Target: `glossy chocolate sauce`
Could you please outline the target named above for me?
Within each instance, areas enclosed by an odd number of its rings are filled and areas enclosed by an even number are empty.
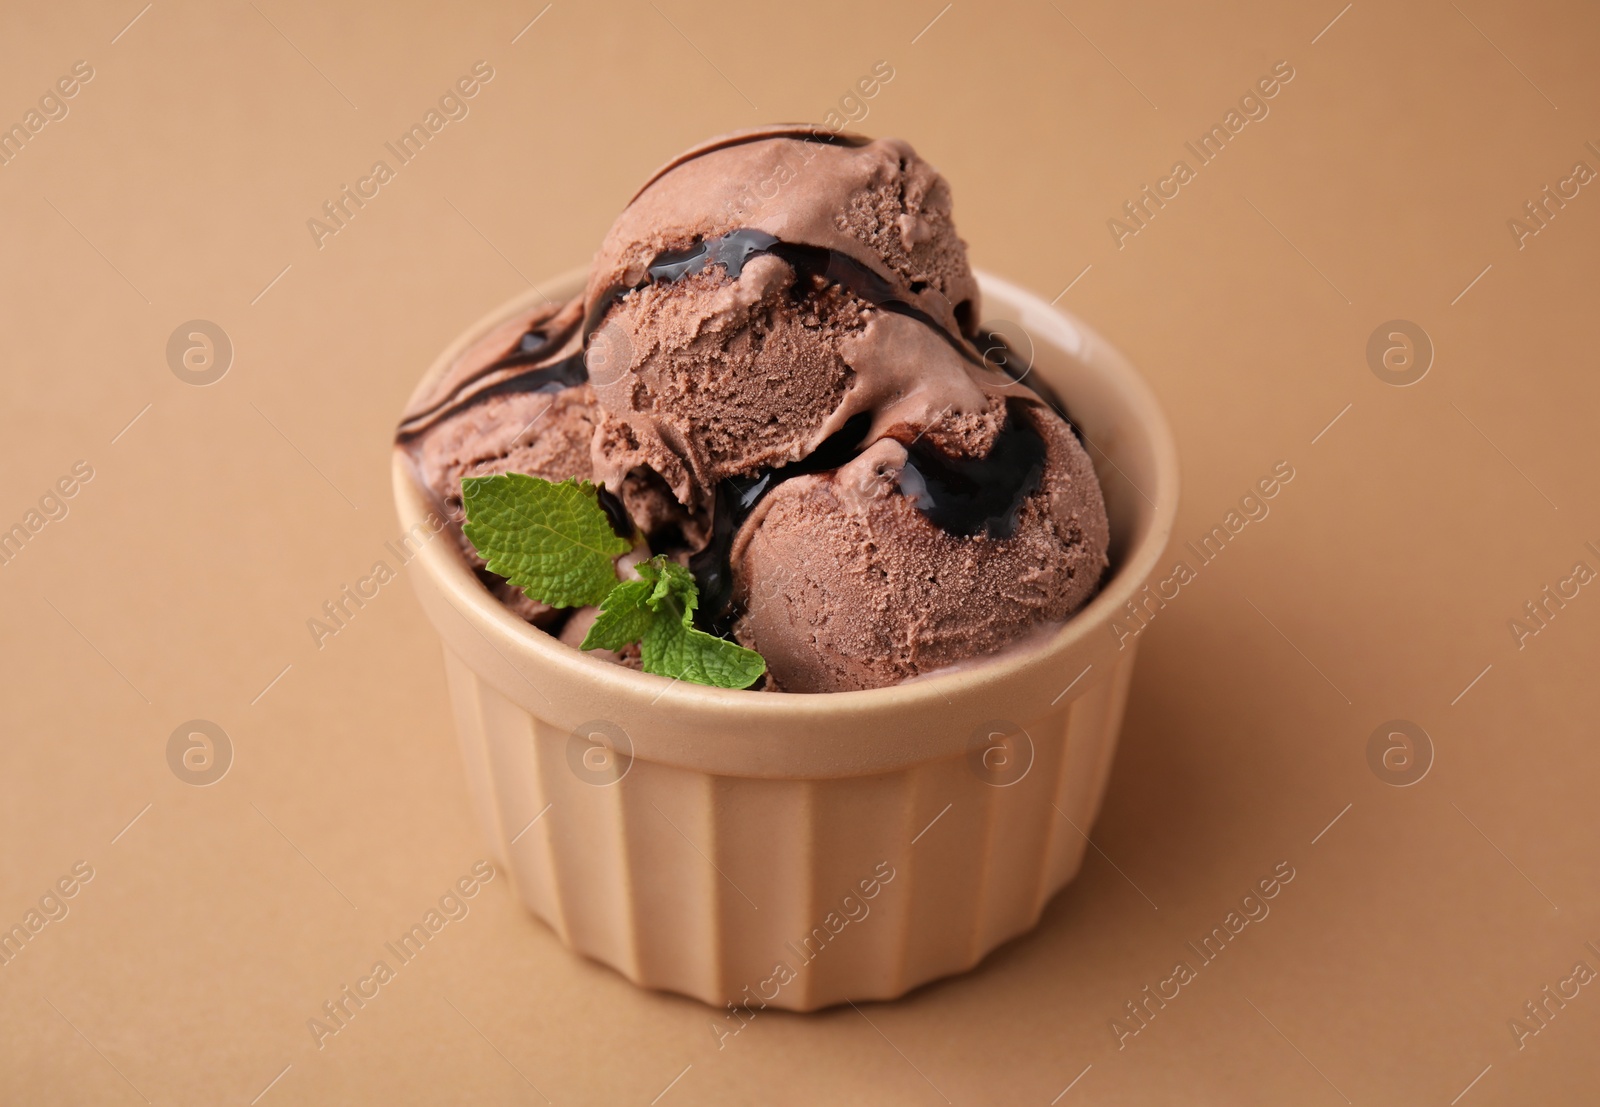
[[[845,425],[804,458],[784,466],[765,469],[751,475],[725,478],[716,489],[712,518],[712,534],[707,546],[692,556],[689,565],[698,586],[701,601],[698,616],[717,633],[727,633],[735,616],[729,613],[733,590],[730,556],[732,544],[739,529],[766,495],[780,484],[796,476],[834,470],[858,456],[872,421],[872,412],[862,412],[850,418]]]
[[[476,403],[491,396],[517,392],[534,392],[557,391],[587,383],[588,375],[584,360],[584,355],[581,351],[560,360],[536,367],[472,394],[468,403]],[[496,367],[502,368],[526,362],[508,361]]]
[[[787,242],[758,229],[740,228],[683,249],[661,253],[648,265],[645,279],[632,286],[613,286],[597,298],[582,322],[580,351],[552,362],[548,356],[573,338],[571,325],[553,333],[545,323],[529,329],[510,351],[471,377],[449,397],[401,425],[400,441],[408,440],[435,423],[489,397],[512,392],[553,391],[582,384],[588,379],[583,348],[612,307],[627,295],[655,283],[670,283],[720,267],[735,281],[751,258],[772,254],[786,262],[798,275],[790,294],[798,301],[813,292],[817,283],[840,286],[878,309],[904,315],[936,331],[969,362],[1000,369],[1018,381],[1027,371],[998,335],[982,335],[987,359],[970,342],[897,294],[894,285],[857,259],[831,249]],[[952,458],[923,437],[907,444],[908,459],[900,475],[900,489],[933,524],[956,536],[1012,537],[1024,502],[1040,488],[1046,461],[1046,443],[1029,418],[1019,413],[1020,401],[1010,400],[1007,419],[988,454],[981,458]],[[862,411],[807,456],[791,464],[723,480],[715,490],[711,540],[689,560],[700,591],[699,621],[713,632],[727,634],[739,613],[732,609],[731,547],[739,529],[771,489],[796,476],[832,471],[860,455],[873,415]],[[631,538],[635,530],[621,502],[603,489],[599,500],[617,534]],[[1030,375],[1027,384],[1066,419],[1060,401],[1045,382]],[[525,365],[530,368],[485,387],[472,387],[503,370]]]
[[[980,366],[984,360],[960,334],[947,330],[936,319],[901,297],[891,283],[862,262],[837,250],[783,241],[766,232],[751,228],[740,228],[681,250],[662,252],[648,265],[646,278],[633,286],[615,285],[599,296],[584,320],[584,335],[590,335],[614,304],[632,292],[658,282],[670,283],[721,266],[731,280],[737,280],[750,259],[771,254],[786,262],[798,274],[790,295],[797,301],[812,293],[816,281],[840,287],[882,310],[904,315],[933,329],[967,361]]]
[[[1047,454],[1046,443],[1030,419],[1019,414],[1017,401],[1009,401],[1007,419],[987,455],[980,458],[959,458],[945,454],[924,437],[907,447],[908,460],[899,477],[900,489],[923,515],[949,534],[965,537],[983,532],[993,539],[1012,538],[1024,503],[1041,485]]]
[[[636,528],[623,502],[603,486],[597,488],[599,505],[606,515],[613,532],[621,538],[632,540],[636,532]]]
[[[566,358],[550,361],[551,354],[567,344],[577,329],[575,323],[553,328],[551,319],[530,327],[507,353],[468,376],[449,394],[436,403],[402,422],[397,435],[397,442],[409,441],[430,427],[491,396],[515,392],[556,391],[584,383],[588,378],[581,351]],[[504,370],[524,365],[534,366],[528,370],[486,386],[483,382]]]
[[[1013,537],[1024,504],[1041,486],[1047,459],[1047,444],[1029,417],[1019,412],[1023,402],[1010,400],[1006,420],[987,455],[979,458],[951,457],[922,436],[906,446],[908,457],[898,479],[900,490],[929,521],[954,536],[968,537],[983,533],[996,540]],[[859,413],[809,455],[792,464],[722,481],[716,491],[711,541],[689,561],[702,597],[699,616],[714,633],[728,634],[740,613],[731,606],[733,586],[730,558],[734,537],[762,499],[781,483],[798,475],[833,471],[861,454],[872,413]]]
[[[646,181],[628,202],[630,206],[640,195],[663,177],[683,165],[714,152],[752,143],[782,139],[788,139],[817,144],[851,148],[864,147],[874,140],[853,133],[828,131],[815,125],[781,125],[751,133],[731,135],[721,141],[711,142],[667,163]]]
[[[1003,336],[996,332],[984,331],[980,329],[974,342],[988,364],[1004,373],[1015,382],[1024,384],[1048,406],[1058,414],[1082,444],[1083,437],[1056,390],[1041,374],[1032,372],[1033,366],[1017,355]]]
[[[611,308],[627,295],[655,283],[671,283],[720,265],[732,280],[738,280],[746,263],[755,256],[774,255],[787,262],[798,274],[790,295],[797,301],[810,294],[817,282],[839,286],[880,309],[912,318],[940,334],[964,359],[978,366],[985,359],[959,334],[947,330],[936,319],[899,296],[893,285],[865,264],[839,251],[784,241],[757,229],[741,228],[681,250],[662,252],[648,265],[645,279],[631,286],[616,285],[598,296],[583,320],[581,335],[584,348]],[[508,393],[552,391],[583,384],[589,379],[582,351],[550,363],[549,352],[564,345],[573,336],[570,327],[551,332],[541,323],[524,334],[510,351],[474,374],[445,399],[401,424],[398,441],[407,441],[429,427],[489,397]],[[480,382],[502,371],[524,365],[532,368],[486,387]]]

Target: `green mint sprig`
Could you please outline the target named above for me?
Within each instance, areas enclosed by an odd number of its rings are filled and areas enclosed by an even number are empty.
[[[636,567],[641,579],[619,583],[601,603],[601,613],[586,636],[581,648],[619,649],[633,641],[641,642],[641,660],[645,671],[718,687],[747,688],[766,670],[761,654],[693,627],[692,618],[699,601],[697,586],[689,570],[660,554]]]
[[[693,627],[693,616],[699,601],[697,584],[686,569],[662,555],[637,565],[639,579],[618,581],[614,559],[632,548],[634,542],[616,535],[591,483],[572,480],[556,483],[517,473],[463,479],[463,502],[467,517],[464,532],[490,568],[536,601],[555,607],[598,605],[602,610],[580,648],[618,650],[639,641],[642,665],[647,672],[717,687],[747,688],[766,671],[764,659],[756,652]]]
[[[632,548],[632,542],[617,535],[598,503],[595,486],[570,480],[558,484],[518,473],[463,479],[463,502],[468,520],[463,529],[490,569],[526,593],[532,599],[558,608],[599,604],[617,583],[613,559]]]

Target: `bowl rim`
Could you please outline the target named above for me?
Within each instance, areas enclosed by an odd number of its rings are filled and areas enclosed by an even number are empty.
[[[718,723],[823,720],[839,713],[922,712],[974,690],[990,687],[1055,658],[1100,652],[1089,635],[1103,633],[1149,578],[1167,545],[1177,510],[1179,471],[1176,446],[1167,420],[1150,386],[1117,349],[1075,316],[1018,285],[975,268],[981,292],[1026,316],[1024,324],[1111,387],[1131,416],[1129,423],[1153,455],[1155,476],[1154,500],[1135,487],[1148,506],[1131,521],[1129,544],[1115,570],[1096,595],[1053,634],[1025,650],[1005,651],[977,664],[875,689],[822,693],[799,693],[716,688],[634,670],[590,657],[514,615],[481,584],[451,542],[425,542],[410,567],[425,573],[446,599],[509,665],[588,685],[597,702]],[[583,293],[588,266],[570,270],[514,296],[461,332],[434,360],[415,388],[419,394],[491,330],[543,303]],[[424,521],[435,510],[403,450],[391,450],[396,507],[403,532]]]

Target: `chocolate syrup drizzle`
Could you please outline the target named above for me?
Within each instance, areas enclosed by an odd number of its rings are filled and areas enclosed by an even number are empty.
[[[723,268],[731,280],[738,280],[745,265],[753,258],[772,254],[784,261],[798,274],[790,295],[797,301],[810,294],[817,282],[842,288],[882,310],[907,316],[937,331],[966,361],[983,366],[983,359],[959,333],[951,332],[932,316],[901,297],[891,283],[868,266],[845,253],[827,248],[783,241],[766,232],[751,228],[739,228],[713,239],[701,241],[685,249],[660,253],[647,268],[645,279],[633,285],[614,285],[598,297],[584,320],[584,334],[586,339],[618,300],[655,282],[673,283],[685,277],[709,271],[715,265]]]
[[[623,502],[602,485],[597,489],[599,505],[606,515],[613,532],[621,538],[632,540],[637,529]]]
[[[952,535],[966,537],[983,532],[995,540],[1013,537],[1023,505],[1040,488],[1046,464],[1047,444],[1028,416],[1018,414],[1019,401],[1007,400],[1007,418],[986,456],[971,458],[954,457],[936,448],[925,436],[907,447],[908,459],[899,478],[900,489],[931,522]]]
[[[681,250],[661,252],[647,267],[645,278],[632,285],[616,284],[599,295],[582,321],[580,351],[565,358],[550,362],[548,351],[559,350],[572,338],[571,326],[552,332],[545,321],[527,331],[509,352],[469,377],[446,398],[403,422],[397,440],[406,442],[433,425],[489,397],[506,393],[553,391],[587,382],[583,350],[612,307],[626,296],[655,283],[672,283],[720,265],[734,281],[751,258],[767,255],[779,256],[797,272],[791,295],[797,301],[810,294],[817,282],[841,287],[881,310],[903,315],[933,329],[968,362],[981,366],[986,361],[960,333],[948,330],[937,319],[901,297],[889,281],[852,256],[827,248],[786,242],[758,229],[740,228]],[[512,368],[526,365],[532,368],[484,387],[482,382]]]
[[[687,163],[714,152],[756,142],[778,139],[791,139],[809,143],[850,148],[859,148],[868,145],[872,140],[864,136],[846,132],[832,132],[815,125],[794,124],[777,126],[752,132],[731,135],[720,141],[710,142],[667,163],[654,173],[636,192],[629,202],[629,207],[649,188],[667,174]]]
[[[585,384],[589,379],[583,352],[579,351],[567,357],[514,376],[473,393],[467,401],[442,414],[441,418],[492,396],[520,392],[553,392]],[[507,359],[501,363],[497,363],[496,368],[506,368],[527,362]]]
[[[781,483],[798,476],[835,470],[859,455],[872,421],[872,412],[861,412],[850,418],[840,430],[831,435],[806,457],[784,466],[764,469],[752,475],[727,477],[717,485],[712,515],[712,534],[706,546],[690,557],[689,568],[695,577],[700,596],[699,614],[717,634],[727,634],[735,616],[728,613],[734,589],[730,562],[731,548],[736,534],[765,496]]]
[[[891,283],[859,260],[829,248],[786,242],[758,229],[740,228],[680,250],[662,252],[650,262],[644,279],[633,285],[615,285],[600,295],[582,321],[579,352],[551,361],[548,352],[565,347],[573,337],[571,324],[552,333],[548,320],[529,329],[509,352],[473,375],[445,399],[403,423],[397,440],[405,442],[434,424],[489,397],[506,393],[555,391],[587,382],[584,348],[611,308],[623,298],[654,283],[671,283],[719,266],[735,281],[751,258],[770,255],[783,259],[798,274],[790,295],[799,301],[818,284],[839,286],[882,310],[903,315],[933,329],[968,362],[1000,369],[1016,380],[1023,372],[999,335],[985,335],[989,350],[1003,349],[1001,358],[987,361],[968,340],[899,295]],[[899,478],[901,490],[930,521],[952,535],[971,536],[983,532],[998,540],[1013,536],[1023,504],[1040,488],[1046,461],[1046,443],[1016,398],[1008,401],[1008,416],[989,453],[981,458],[952,458],[923,437],[907,445],[908,458]],[[835,470],[861,454],[873,413],[862,411],[802,459],[787,465],[724,479],[714,492],[711,541],[689,560],[700,590],[699,621],[715,633],[728,634],[739,613],[732,608],[731,546],[739,529],[771,489],[796,476]],[[607,492],[600,499],[617,534],[630,538],[634,529],[622,504]],[[1029,381],[1030,388],[1066,419],[1064,407],[1045,381]],[[527,365],[526,370],[474,391],[474,386],[504,370]],[[851,135],[809,139],[860,146]]]
[[[396,440],[402,443],[412,440],[430,427],[492,396],[515,392],[557,391],[586,383],[588,376],[582,351],[551,362],[550,355],[566,346],[576,333],[576,322],[551,330],[553,320],[547,319],[530,328],[506,354],[468,376],[449,394],[428,408],[405,419],[400,426]],[[481,383],[505,370],[526,365],[534,367],[486,386]]]
[[[1021,401],[1007,400],[1007,417],[988,454],[977,458],[952,457],[921,436],[906,447],[908,456],[898,478],[900,490],[929,521],[952,535],[969,538],[982,532],[997,540],[1014,536],[1023,505],[1041,486],[1047,458],[1047,444],[1029,417],[1019,412]],[[782,483],[797,476],[834,470],[859,456],[872,421],[871,411],[856,414],[808,456],[788,465],[724,479],[716,489],[712,535],[706,547],[692,556],[689,565],[701,593],[700,618],[713,633],[728,634],[741,612],[732,605],[733,585],[730,558],[734,537],[765,496]]]
[[[983,353],[985,363],[1002,372],[1017,383],[1025,383],[1032,392],[1065,421],[1076,437],[1082,442],[1082,435],[1056,390],[1042,375],[1032,373],[1032,364],[1024,364],[1002,335],[996,332],[979,331],[975,344]]]

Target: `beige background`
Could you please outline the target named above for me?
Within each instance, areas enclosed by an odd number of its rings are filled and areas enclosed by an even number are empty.
[[[280,0],[205,5],[127,0],[0,13],[0,124],[17,121],[81,58],[96,75],[0,174],[0,322],[10,365],[0,384],[0,526],[15,524],[81,459],[95,476],[1,571],[0,924],[12,926],[80,860],[95,876],[0,974],[0,1101],[8,1103],[576,1103],[1499,1104],[1592,1102],[1599,1069],[1600,980],[1585,987],[1520,1048],[1508,1021],[1581,960],[1600,970],[1597,718],[1600,584],[1589,584],[1520,649],[1507,623],[1581,561],[1600,571],[1594,323],[1600,184],[1590,184],[1520,249],[1506,222],[1600,143],[1597,10],[1580,3],[1228,3],[1204,12],[1103,2],[718,5],[684,3],[327,6]],[[321,1051],[305,1024],[481,857],[453,742],[438,646],[406,584],[394,582],[319,650],[305,622],[387,554],[389,429],[421,369],[460,329],[527,283],[583,262],[638,181],[680,146],[762,120],[821,119],[879,59],[895,68],[860,128],[908,138],[949,176],[975,262],[1060,300],[1122,346],[1164,399],[1185,461],[1179,541],[1204,533],[1282,459],[1295,479],[1146,631],[1120,756],[1085,868],[1037,929],[970,974],[893,1003],[803,1017],[767,1013],[719,1050],[706,1007],[638,990],[572,956],[495,881]],[[305,223],[480,58],[496,72],[470,108],[320,250]],[[1296,77],[1146,228],[1119,249],[1105,225],[1281,59]],[[1110,1022],[1281,861],[1297,875],[1256,922],[1120,1050]],[[1381,382],[1366,361],[1368,335],[1394,317],[1415,321],[1438,349],[1429,375],[1407,389]],[[167,367],[168,335],[195,317],[224,327],[237,353],[220,383],[194,388]],[[168,734],[197,717],[230,734],[236,759],[220,783],[197,789],[168,768]],[[1398,717],[1430,733],[1436,760],[1420,783],[1397,789],[1368,765],[1368,735]]]

